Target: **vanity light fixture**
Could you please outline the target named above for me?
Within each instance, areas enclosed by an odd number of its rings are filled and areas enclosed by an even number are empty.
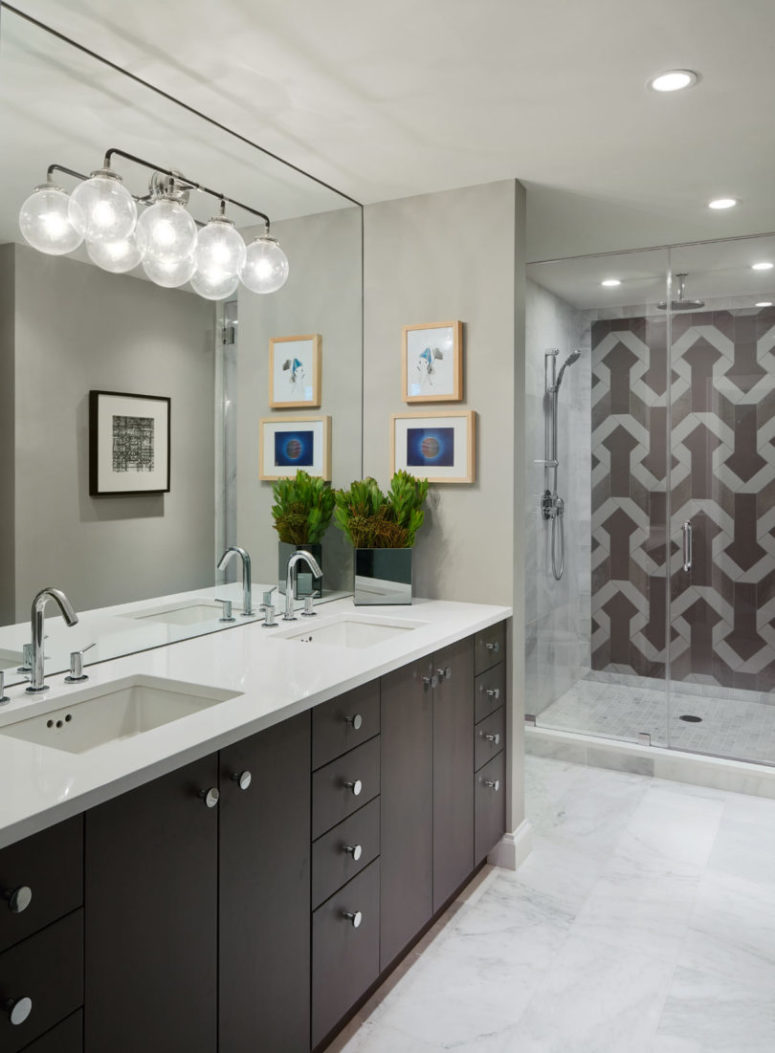
[[[696,72],[684,69],[669,70],[650,79],[648,85],[652,90],[662,93],[668,93],[683,90],[696,84],[699,78]]]
[[[600,282],[603,287],[611,287],[611,288],[620,286],[622,283],[620,279],[614,278],[609,278]]]
[[[760,261],[751,265],[751,269],[758,271],[767,271],[772,269],[775,264],[769,261]]]
[[[711,200],[708,204],[708,207],[713,210],[726,210],[734,207],[739,203],[737,199],[732,197],[723,197]]]
[[[165,287],[178,287],[190,281],[193,289],[204,298],[218,300],[233,295],[241,278],[246,288],[258,293],[274,292],[283,286],[289,274],[288,260],[276,239],[270,236],[270,221],[268,215],[181,175],[113,147],[106,152],[102,167],[88,176],[59,164],[49,165],[46,183],[37,187],[22,206],[19,216],[20,229],[26,241],[39,251],[58,256],[73,251],[85,241],[90,260],[112,273],[125,273],[140,264],[148,278]],[[151,170],[148,191],[142,195],[132,195],[112,166],[114,156]],[[265,230],[248,245],[225,212],[228,204],[261,219]],[[206,224],[196,222],[187,208],[191,191],[217,198],[220,212]],[[79,181],[70,195],[52,181],[56,171]]]

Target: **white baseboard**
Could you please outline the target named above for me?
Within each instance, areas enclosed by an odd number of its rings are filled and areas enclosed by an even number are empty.
[[[524,819],[514,831],[507,832],[489,854],[486,860],[492,865],[514,870],[528,857],[532,848],[532,825],[528,819]]]

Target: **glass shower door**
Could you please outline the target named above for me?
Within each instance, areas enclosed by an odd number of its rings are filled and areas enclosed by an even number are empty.
[[[670,747],[764,763],[775,763],[775,306],[775,268],[754,265],[775,262],[775,238],[750,238],[726,242],[680,247],[671,251],[670,382],[670,641],[668,728]]]

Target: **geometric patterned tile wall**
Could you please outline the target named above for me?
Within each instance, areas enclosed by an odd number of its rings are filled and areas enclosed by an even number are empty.
[[[666,663],[668,559],[670,572],[670,657],[672,678],[765,692],[775,690],[775,308],[756,311],[700,311],[673,315],[670,389],[665,317],[605,320],[592,323],[592,668],[664,678]],[[692,573],[682,571],[681,524],[689,519],[693,524],[694,553]],[[670,472],[670,532],[665,532]],[[669,447],[667,441],[669,400],[671,423]]]

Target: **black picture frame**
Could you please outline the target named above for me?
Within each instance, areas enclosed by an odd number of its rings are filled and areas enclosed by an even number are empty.
[[[171,481],[171,397],[99,390],[89,390],[89,496],[125,496],[169,493]]]

